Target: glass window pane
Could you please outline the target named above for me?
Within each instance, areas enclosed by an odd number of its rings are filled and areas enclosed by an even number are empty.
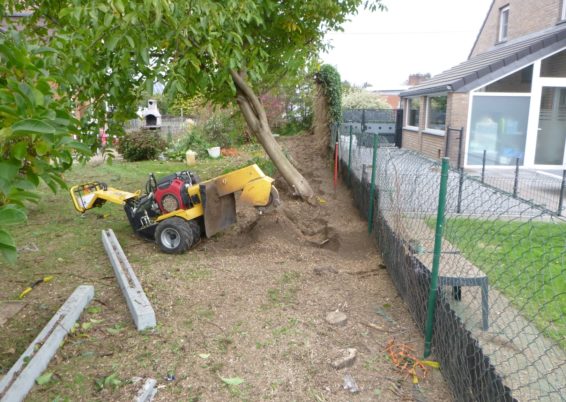
[[[468,165],[481,165],[484,149],[486,153],[486,165],[502,165],[511,166],[515,164],[516,158],[520,158],[520,164],[523,164],[530,101],[530,97],[504,96],[475,96],[473,100],[470,124],[470,137],[468,145]]]
[[[407,103],[408,115],[407,121],[407,125],[417,127],[419,126],[420,103],[420,98],[409,98]]]
[[[498,38],[500,42],[507,40],[508,28],[509,13],[509,9],[510,8],[506,7],[500,10],[499,33],[499,38]]]
[[[427,128],[431,129],[440,130],[445,130],[446,111],[447,97],[445,96],[439,96],[435,97],[429,97],[428,100]]]
[[[541,105],[535,157],[535,164],[561,166],[564,162],[564,152],[566,144],[566,88],[547,87],[543,87],[541,99]]]

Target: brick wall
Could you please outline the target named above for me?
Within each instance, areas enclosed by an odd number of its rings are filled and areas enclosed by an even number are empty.
[[[463,132],[462,147],[465,148],[466,134],[468,117],[469,101],[469,93],[448,93],[447,118],[447,126],[448,126],[454,129],[459,129],[464,128]],[[451,161],[451,166],[456,166],[459,146],[458,133],[453,131],[450,134],[449,147],[447,155]],[[462,164],[464,159],[462,154]],[[461,152],[465,152],[463,148]]]
[[[448,156],[451,160],[452,167],[456,165],[459,145],[457,132],[450,132],[449,148],[448,155],[445,155],[446,145],[446,135],[436,135],[425,132],[425,123],[426,113],[425,106],[426,97],[421,97],[421,102],[423,106],[420,112],[420,119],[418,131],[404,129],[402,134],[403,136],[403,148],[415,150],[431,158],[438,158]],[[463,144],[465,144],[465,140],[468,115],[469,95],[466,93],[449,93],[447,101],[446,120],[446,125],[452,128],[457,129],[464,128]]]
[[[500,9],[509,4],[508,40],[520,37],[529,33],[536,32],[554,26],[559,22],[562,0],[494,0],[481,31],[471,52],[471,57],[489,50],[496,44],[498,37]]]
[[[408,130],[403,130],[402,135],[402,140],[403,148],[404,148],[421,152],[420,151],[420,133],[416,131]]]
[[[439,135],[429,134],[425,132],[422,135],[422,153],[428,157],[437,159],[443,157],[445,146],[445,136]]]

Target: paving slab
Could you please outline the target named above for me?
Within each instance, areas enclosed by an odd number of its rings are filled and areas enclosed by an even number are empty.
[[[33,386],[35,381],[47,367],[51,359],[55,354],[64,339],[76,322],[85,308],[94,297],[94,287],[89,285],[80,285],[71,295],[34,340],[24,352],[4,377],[0,381],[0,402],[18,402],[24,399]]]
[[[137,277],[117,239],[112,229],[102,230],[102,242],[112,265],[118,282],[128,306],[130,312],[137,329],[140,331],[151,328],[156,327],[156,318],[155,313]]]

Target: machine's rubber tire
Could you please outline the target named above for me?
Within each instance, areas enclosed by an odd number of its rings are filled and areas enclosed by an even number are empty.
[[[194,235],[190,223],[183,219],[178,217],[172,217],[163,221],[158,224],[155,233],[155,241],[163,252],[170,254],[179,254],[188,250],[194,243]]]
[[[201,237],[201,228],[199,222],[196,220],[192,220],[188,222],[189,227],[190,226],[193,236],[193,245],[198,243],[200,241]]]

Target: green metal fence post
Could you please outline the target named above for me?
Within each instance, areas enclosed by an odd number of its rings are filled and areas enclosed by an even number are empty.
[[[373,229],[373,221],[374,201],[375,185],[376,167],[377,155],[379,140],[379,134],[375,133],[373,140],[373,148],[372,165],[372,169],[370,189],[370,195],[368,217],[368,233],[371,233]]]
[[[348,184],[351,185],[351,164],[352,148],[352,144],[353,138],[352,134],[353,128],[352,130],[352,125],[350,125],[349,138],[349,147],[348,166]]]
[[[443,158],[442,161],[440,186],[438,207],[435,234],[435,238],[433,256],[433,262],[427,310],[427,319],[425,327],[425,335],[424,358],[428,357],[431,353],[431,344],[437,295],[437,288],[439,269],[440,258],[442,246],[442,239],[444,227],[444,217],[446,202],[447,185],[449,164],[449,158]]]

